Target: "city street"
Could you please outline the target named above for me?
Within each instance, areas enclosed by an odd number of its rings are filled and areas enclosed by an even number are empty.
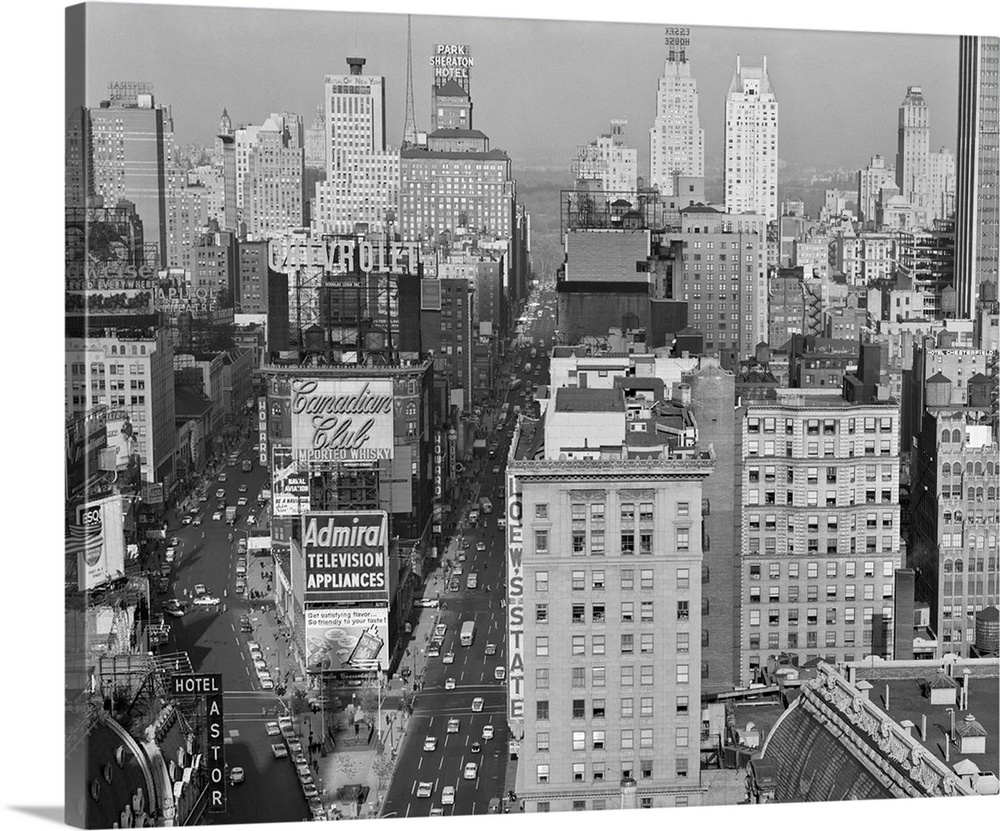
[[[481,513],[477,524],[468,528],[469,504],[465,510],[465,527],[462,537],[453,541],[446,556],[453,567],[428,580],[423,597],[442,599],[443,609],[423,608],[420,614],[446,626],[440,657],[427,658],[422,690],[417,695],[392,782],[383,804],[382,816],[428,816],[433,808],[441,808],[445,815],[485,814],[493,797],[502,800],[509,787],[505,780],[508,758],[508,736],[506,720],[506,685],[494,675],[499,666],[506,670],[505,563],[505,531],[497,524],[505,510],[504,485],[510,438],[515,421],[512,414],[506,425],[498,425],[494,435],[499,442],[495,459],[481,459],[483,471],[472,494],[490,499],[494,509],[488,516]],[[532,362],[532,373],[518,373],[524,380],[521,389],[507,390],[506,400],[512,407],[523,400],[522,393],[527,385],[548,383],[548,351],[553,327],[553,316],[548,312],[538,319],[532,318],[524,334],[535,344],[540,337],[546,342],[533,359],[528,358],[530,347],[512,352],[512,366],[523,367],[525,360]],[[475,637],[471,647],[462,647],[458,639],[464,621],[475,620]],[[465,765],[471,761],[479,765],[475,780],[464,778]],[[455,787],[454,804],[442,805],[443,788]],[[416,794],[421,782],[431,784],[431,796],[422,798]],[[473,590],[466,588],[469,574],[476,573],[479,587]],[[472,712],[472,700],[478,697],[484,699],[482,712]],[[459,732],[447,733],[450,718],[459,718]],[[436,750],[423,750],[426,737],[437,738]],[[493,726],[493,739],[483,740],[483,727]],[[426,655],[427,641],[409,646]],[[458,581],[458,592],[446,591],[452,578]],[[495,655],[486,655],[487,643],[495,645]],[[454,653],[454,664],[443,663],[447,654]],[[446,679],[454,679],[454,690],[446,690]],[[466,562],[457,562],[456,553],[464,551]],[[482,749],[476,754],[470,749],[477,741]],[[480,541],[485,544],[485,551],[476,551]]]

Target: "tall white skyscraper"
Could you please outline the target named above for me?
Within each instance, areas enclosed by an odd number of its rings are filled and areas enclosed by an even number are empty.
[[[684,50],[671,49],[666,60],[664,72],[658,83],[654,124],[649,132],[650,152],[650,186],[659,188],[661,194],[673,196],[674,176],[704,177],[704,130],[700,127],[697,88]]]
[[[919,200],[919,195],[926,191],[928,185],[930,146],[929,111],[920,86],[910,86],[899,110],[897,139],[896,182],[902,196],[916,208]]]
[[[725,204],[728,213],[760,213],[770,221],[776,220],[778,215],[777,182],[779,105],[767,74],[765,55],[762,67],[743,67],[738,56],[736,70],[726,99]]]
[[[387,149],[385,142],[385,77],[362,75],[365,58],[348,58],[349,75],[326,75],[325,123],[327,144],[327,180],[317,183],[313,231],[323,233],[351,233],[360,222],[380,226],[386,221],[387,211],[396,211],[399,189],[399,152]]]

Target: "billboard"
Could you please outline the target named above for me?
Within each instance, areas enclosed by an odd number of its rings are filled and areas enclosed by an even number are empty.
[[[291,382],[291,401],[292,455],[297,462],[374,462],[391,459],[393,454],[393,396],[391,380],[294,378]]]
[[[310,510],[311,506],[308,474],[301,471],[292,459],[291,451],[288,446],[274,445],[273,450],[271,509],[274,516],[298,516]]]
[[[305,563],[305,582],[304,599],[305,603],[347,600],[370,600],[389,602],[387,513],[383,511],[363,512],[338,511],[334,512],[309,512],[302,517],[301,540]]]
[[[359,608],[307,609],[305,613],[306,665],[307,672],[317,672],[351,670],[370,670],[389,667],[388,634],[388,608],[363,607]]]
[[[129,413],[124,410],[109,410],[107,417],[107,447],[115,449],[115,461],[116,469],[122,469],[128,467],[131,455],[138,455],[138,436],[131,421]]]
[[[443,86],[449,81],[456,81],[467,94],[470,89],[470,70],[474,65],[474,61],[469,44],[436,44],[430,62],[433,69],[434,85],[438,87]]]
[[[84,504],[77,507],[74,521],[69,524],[66,537],[66,557],[76,556],[78,560],[78,590],[83,591],[91,590],[113,579],[124,575],[125,549],[124,538],[123,501],[121,496],[115,496]]]
[[[153,313],[153,301],[156,284],[156,271],[150,267],[125,265],[118,261],[94,264],[87,276],[68,276],[66,280],[66,304],[65,311],[68,316],[107,315],[147,315]]]
[[[507,569],[507,619],[508,667],[507,671],[508,719],[513,737],[520,737],[520,729],[523,722],[524,698],[524,595],[522,495],[519,491],[519,484],[513,476],[508,476],[507,489],[507,526],[506,530],[508,558]]]

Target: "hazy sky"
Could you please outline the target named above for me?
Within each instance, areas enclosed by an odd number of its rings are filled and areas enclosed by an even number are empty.
[[[418,128],[429,129],[431,70],[429,59],[435,42],[471,45],[474,124],[519,162],[568,165],[574,149],[608,130],[610,118],[628,118],[627,143],[639,151],[639,175],[648,173],[648,130],[654,118],[656,85],[666,56],[663,25],[691,25],[693,41],[688,53],[700,97],[700,119],[706,135],[706,162],[722,157],[724,101],[739,52],[745,65],[759,66],[764,54],[780,108],[779,157],[791,164],[857,168],[875,152],[894,159],[898,108],[909,85],[921,85],[930,108],[932,149],[955,148],[958,38],[954,35],[904,35],[692,25],[691,17],[708,20],[703,12],[654,24],[553,21],[414,15],[412,21],[415,112]],[[406,72],[406,14],[303,11],[258,8],[99,4],[90,4],[87,48],[89,53],[88,104],[94,106],[104,97],[109,79],[151,80],[157,101],[172,106],[178,141],[211,144],[223,106],[235,123],[261,123],[270,111],[302,112],[308,126],[323,95],[323,75],[345,73],[347,55],[367,57],[366,72],[387,77],[387,142],[398,147],[403,131]],[[536,3],[537,14],[566,15],[567,4]],[[640,4],[646,20],[655,20],[667,6]],[[859,18],[843,16],[857,27]],[[431,3],[438,12],[447,4]]]

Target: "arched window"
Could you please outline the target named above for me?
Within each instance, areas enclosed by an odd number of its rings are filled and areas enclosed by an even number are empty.
[[[941,443],[950,443],[950,431],[946,429],[942,431],[941,438]]]
[[[952,520],[952,513],[949,511],[945,511],[943,514],[943,523],[950,523]]]
[[[952,443],[961,443],[961,432],[957,429],[952,430]]]
[[[987,490],[987,497],[988,501],[992,501],[996,499],[996,489],[993,487],[989,487]]]
[[[941,471],[943,476],[951,476],[951,464],[948,462],[944,462],[942,466],[942,470]]]
[[[702,629],[702,647],[709,647],[709,629]]]
[[[953,569],[953,561],[947,558],[944,563],[944,573],[952,573]]]
[[[970,476],[973,474],[974,467],[971,461],[966,464],[965,473]]]
[[[984,487],[980,486],[976,488],[976,499],[979,501],[983,501],[984,497]]]
[[[967,497],[968,501],[974,501],[975,497],[975,489],[971,487],[967,489]]]
[[[706,617],[709,613],[709,599],[706,597],[702,597],[702,615]]]
[[[964,568],[963,559],[959,558],[955,560],[955,573],[962,573]]]
[[[111,353],[112,355],[116,355],[117,353],[117,347],[114,345],[112,345],[111,349]]]
[[[131,348],[131,352],[132,356],[137,354],[137,349],[136,345],[133,344]]]
[[[707,584],[710,580],[710,571],[708,565],[702,565],[702,584]]]
[[[988,461],[986,465],[986,472],[987,476],[992,476],[994,473],[994,465],[992,461]]]
[[[976,461],[974,468],[974,472],[977,477],[983,475],[983,467],[982,462]]]
[[[146,349],[144,345],[141,345],[140,348],[140,354],[145,355],[146,353]]]
[[[968,546],[970,550],[975,550],[977,547],[977,538],[975,534],[970,534],[968,540]]]

